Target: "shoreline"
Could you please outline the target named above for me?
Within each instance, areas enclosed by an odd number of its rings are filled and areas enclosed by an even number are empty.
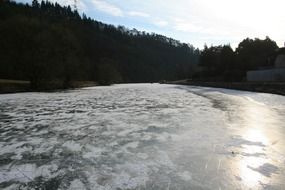
[[[37,89],[39,90],[31,89],[30,86],[30,82],[26,81],[16,80],[12,80],[0,79],[0,95],[3,94],[25,93],[28,92],[56,92],[65,90],[69,90],[87,87],[99,86],[97,85],[99,84],[94,81],[73,81],[71,86],[68,88],[56,88],[58,87],[47,89]],[[52,82],[51,85],[53,84]]]
[[[281,95],[285,96],[285,82],[205,82],[193,81],[185,80],[181,80],[179,81],[167,81],[163,83],[166,84],[177,84],[181,85],[198,86],[205,87],[220,88],[236,90],[247,91],[254,92],[267,93]]]
[[[200,81],[182,80],[176,81],[164,81],[159,83],[164,84],[175,84],[179,85],[198,86],[205,87],[220,88],[236,90],[265,93],[275,94],[285,96],[285,82],[204,82]],[[72,87],[66,89],[60,88],[41,90],[34,90],[30,88],[29,82],[25,81],[9,80],[4,80],[0,79],[0,95],[3,94],[24,93],[27,92],[55,92],[65,90],[69,90],[87,87],[102,86],[97,83],[92,81],[74,81]]]

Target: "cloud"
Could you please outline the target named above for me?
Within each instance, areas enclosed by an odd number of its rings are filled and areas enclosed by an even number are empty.
[[[156,19],[153,21],[153,24],[159,27],[164,27],[168,25],[168,21],[164,20]]]
[[[235,29],[232,27],[224,23],[214,24],[209,21],[204,20],[203,22],[197,20],[192,21],[179,18],[175,18],[177,19],[173,19],[171,24],[173,27],[173,29],[180,32],[197,33],[201,35],[206,35],[210,38],[214,38],[217,37],[223,39],[227,39],[230,37],[232,38],[237,36],[241,36],[244,30],[240,27],[238,31],[235,27]]]
[[[187,32],[198,32],[202,30],[204,28],[196,24],[194,24],[188,21],[181,19],[174,19],[174,29],[178,31]]]
[[[137,11],[129,11],[127,14],[130,16],[138,17],[142,17],[146,18],[150,17],[150,15],[146,13]]]
[[[71,6],[73,9],[75,4],[74,0],[49,0],[50,2],[55,3],[59,3],[60,5],[67,6]],[[87,10],[87,8],[86,4],[82,1],[77,1],[76,4],[76,6],[79,12],[86,12]]]
[[[99,0],[94,0],[90,1],[92,2],[96,9],[103,12],[113,16],[119,17],[123,17],[124,15],[123,11],[118,7],[105,1]]]

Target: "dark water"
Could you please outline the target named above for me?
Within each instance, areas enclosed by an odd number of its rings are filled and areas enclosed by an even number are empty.
[[[79,90],[53,93],[28,93],[0,95],[0,189],[96,189],[238,189],[285,189],[285,97],[274,95],[208,88],[190,87],[175,85],[143,84],[117,85],[109,87],[96,87]]]

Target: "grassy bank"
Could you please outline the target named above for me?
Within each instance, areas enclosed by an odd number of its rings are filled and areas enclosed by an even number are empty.
[[[59,85],[58,82],[54,81],[46,85],[50,87],[48,88],[44,88],[39,90],[35,90],[30,87],[30,82],[28,81],[16,80],[12,80],[0,79],[0,94],[7,93],[29,92],[32,91],[50,91],[61,90],[62,88],[58,87],[63,85]],[[70,85],[70,89],[86,87],[96,86],[99,84],[93,81],[72,81]]]
[[[269,93],[281,95],[285,95],[285,82],[204,82],[185,80],[179,80],[181,81],[176,81],[166,82],[169,84],[178,84],[185,85],[200,86],[207,87],[222,88],[240,90],[258,92]]]
[[[0,79],[0,93],[9,93],[24,92],[29,91],[30,87],[30,82],[28,81],[16,80],[12,80]]]

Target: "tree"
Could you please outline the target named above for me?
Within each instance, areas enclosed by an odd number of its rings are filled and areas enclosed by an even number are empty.
[[[37,0],[33,0],[32,3],[32,7],[37,8],[41,7],[40,6],[39,2]]]
[[[210,80],[237,81],[241,81],[245,78],[247,70],[253,70],[266,67],[273,67],[273,60],[268,58],[273,56],[275,51],[278,47],[275,42],[268,37],[264,41],[257,38],[253,40],[248,38],[242,41],[239,45],[235,52],[232,49],[229,45],[219,46],[215,46],[209,47],[205,46],[204,50],[201,52],[199,65],[203,67],[203,72],[196,74],[196,77],[205,78],[203,79]]]
[[[233,81],[240,80],[240,78],[234,73],[239,73],[236,71],[235,58],[235,54],[230,45],[226,45],[222,46],[213,46],[209,48],[206,45],[201,53],[200,60],[200,64],[204,69],[204,71],[202,72],[200,77],[204,78],[208,78],[210,80],[214,80]]]
[[[109,85],[114,83],[118,83],[122,82],[122,77],[118,70],[115,67],[116,64],[114,60],[107,58],[102,58],[99,63],[97,71],[98,73],[98,78],[99,84],[104,85]]]
[[[245,71],[250,70],[254,70],[259,68],[264,67],[272,66],[270,62],[267,61],[269,56],[269,55],[273,54],[278,47],[276,43],[268,37],[267,36],[265,40],[257,39],[259,38],[251,39],[247,38],[241,42],[236,50],[238,64],[239,68],[245,72]]]

